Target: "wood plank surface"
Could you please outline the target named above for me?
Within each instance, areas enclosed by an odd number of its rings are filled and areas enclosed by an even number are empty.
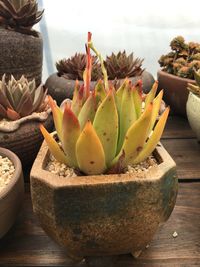
[[[198,143],[196,139],[162,139],[161,141],[164,146],[168,152],[172,157],[176,163],[177,165],[177,171],[179,179],[180,180],[185,180],[200,179],[200,143]]]
[[[176,206],[170,218],[159,230],[155,236],[148,249],[146,249],[136,261],[131,255],[127,255],[119,256],[115,265],[117,267],[126,267],[145,266],[154,267],[163,266],[167,267],[180,266],[188,267],[193,266],[200,266],[200,182],[195,182],[191,183],[181,183],[179,186],[179,192]],[[44,232],[39,225],[39,223],[33,213],[31,203],[30,194],[27,189],[26,192],[23,207],[14,227],[10,231],[0,242],[0,266],[55,266],[78,267],[85,267],[86,263],[76,264],[72,264],[65,254],[65,251],[54,243]],[[175,238],[172,236],[175,230],[179,235]]]

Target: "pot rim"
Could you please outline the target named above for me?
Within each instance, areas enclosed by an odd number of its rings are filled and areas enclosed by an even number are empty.
[[[5,148],[0,147],[0,155],[3,156],[8,157],[14,165],[15,169],[14,173],[12,178],[8,184],[0,193],[0,202],[6,197],[15,185],[19,179],[21,175],[22,171],[22,167],[21,162],[16,154],[12,152],[12,151]]]
[[[157,72],[157,76],[160,75],[165,76],[169,78],[181,81],[184,81],[186,83],[195,83],[195,80],[187,78],[183,78],[175,75],[173,74],[168,73],[162,70],[158,70]]]
[[[59,176],[48,171],[44,169],[48,160],[50,153],[47,145],[45,141],[44,141],[36,158],[32,167],[30,175],[31,179],[37,179],[45,183],[54,188],[73,187],[95,186],[104,184],[125,183],[133,182],[140,183],[148,182],[151,183],[156,180],[158,180],[167,172],[172,169],[176,167],[176,163],[174,161],[162,145],[159,143],[153,153],[156,158],[158,162],[158,165],[154,166],[148,170],[144,172],[141,178],[141,174],[135,175],[137,174],[108,174],[100,175],[80,176],[67,178]]]

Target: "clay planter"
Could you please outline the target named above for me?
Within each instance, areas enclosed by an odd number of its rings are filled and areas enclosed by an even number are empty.
[[[15,154],[10,151],[6,149],[0,148],[0,155],[3,156],[7,157],[11,160],[15,167],[15,171],[13,175],[12,179],[8,184],[0,193],[0,238],[4,236],[6,234],[13,224],[19,211],[22,202],[24,191],[24,186],[22,169],[20,160],[19,159]]]
[[[192,129],[195,133],[199,142],[200,142],[200,97],[190,92],[188,98],[186,107],[188,120],[190,125]]]
[[[16,130],[9,132],[4,131],[0,128],[0,147],[3,147],[8,149],[12,151],[17,154],[17,155],[20,159],[24,168],[25,167],[31,166],[36,156],[43,141],[43,137],[41,133],[39,128],[39,124],[42,123],[45,127],[49,131],[51,132],[53,128],[53,121],[52,116],[50,113],[45,121],[40,121],[36,119],[28,120],[25,119],[19,126]]]
[[[59,76],[57,73],[53,73],[55,74],[50,75],[48,79],[46,81],[45,85],[48,89],[48,94],[49,94],[56,100],[58,105],[60,105],[64,99],[68,98],[72,99],[74,89],[75,85],[75,80],[69,80],[63,77],[64,76]],[[153,77],[149,72],[145,71],[144,71],[141,76],[135,77],[130,78],[134,84],[137,80],[142,79],[143,83],[143,87],[144,93],[148,92],[151,88],[154,82],[154,78]],[[92,81],[90,87],[92,89],[93,89],[96,83],[96,81]],[[80,84],[84,82],[79,80]],[[124,80],[120,80],[120,84],[122,81]]]
[[[9,74],[13,74],[16,79],[20,79],[21,76],[24,75],[30,80],[35,78],[37,87],[41,82],[42,67],[43,53],[43,43],[41,35],[38,32],[38,37],[33,36],[24,34],[17,32],[0,28],[0,79],[4,73]]]
[[[195,82],[194,80],[183,78],[170,74],[167,73],[163,71],[158,71],[157,75],[159,87],[159,90],[164,89],[164,96],[163,98],[165,102],[169,105],[172,110],[174,114],[181,115],[186,117],[186,104],[188,96],[189,91],[187,89],[187,84],[190,83],[194,84]]]
[[[86,257],[103,256],[133,253],[143,250],[150,241],[161,223],[166,221],[170,215],[174,207],[177,194],[177,186],[176,167],[175,163],[164,148],[160,144],[154,152],[159,164],[137,176],[132,174],[110,175],[86,176],[80,176],[72,178],[62,178],[44,169],[49,159],[49,151],[45,142],[44,142],[33,165],[31,172],[31,191],[33,208],[40,221],[41,225],[48,235],[54,239],[57,243],[66,248],[66,254],[74,260],[80,260]]]

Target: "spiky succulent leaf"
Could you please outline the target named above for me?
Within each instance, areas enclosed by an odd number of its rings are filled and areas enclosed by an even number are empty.
[[[161,116],[152,134],[147,142],[144,147],[143,150],[141,150],[140,154],[131,162],[134,164],[136,164],[146,159],[154,150],[161,137],[167,120],[169,112],[169,107],[165,109],[165,110]]]
[[[100,79],[95,86],[94,90],[95,90],[96,99],[101,102],[105,99],[106,95],[106,91],[104,85],[103,86],[103,81]]]
[[[158,81],[155,81],[150,91],[146,96],[145,101],[145,110],[149,105],[150,103],[154,101],[153,100],[155,97],[157,91],[158,85]]]
[[[48,97],[49,102],[49,106],[50,106],[52,111],[54,122],[55,127],[57,132],[58,137],[62,144],[63,138],[62,124],[63,120],[63,114],[61,110],[57,105],[54,100],[53,100],[51,96]]]
[[[91,123],[91,122],[88,121],[85,126],[78,139],[76,146],[76,154],[79,167],[84,173],[90,175],[103,173],[106,169],[105,156],[103,147]]]
[[[38,11],[38,5],[36,0],[28,0],[24,1],[20,0],[0,0],[0,15],[1,19],[0,24],[6,28],[10,28],[23,33],[28,34],[36,35],[37,37],[37,33],[33,30],[32,31],[32,26],[39,22],[41,19],[44,11]]]
[[[67,159],[65,155],[61,149],[58,144],[54,139],[51,134],[48,133],[48,132],[42,124],[40,125],[40,129],[48,146],[50,151],[57,161],[62,162],[60,163],[68,164],[67,161]]]
[[[133,54],[127,55],[125,49],[122,53],[121,51],[116,54],[112,53],[111,56],[107,56],[106,58],[105,65],[108,73],[108,77],[110,80],[114,80],[115,78],[119,79],[123,79],[127,77],[132,77],[139,76],[142,74],[143,70],[141,67],[142,65],[143,60],[142,60],[138,58],[134,59]]]
[[[127,86],[124,90],[121,103],[121,107],[119,117],[120,126],[119,131],[119,138],[117,150],[119,152],[121,149],[122,145],[124,141],[125,136],[130,126],[136,121],[137,117],[136,111],[135,109],[131,86]]]
[[[66,104],[64,111],[62,125],[62,133],[63,131],[62,139],[63,137],[62,145],[64,152],[65,152],[68,164],[68,166],[73,167],[78,167],[76,156],[76,143],[79,137],[80,133],[80,126],[79,122],[77,118],[72,111],[69,105]]]
[[[78,121],[79,119],[81,129],[83,129],[85,125],[88,120],[92,122],[93,122],[95,116],[96,108],[96,97],[94,93],[92,93],[88,98],[84,104],[78,116]]]
[[[115,159],[113,160],[112,165],[115,165],[123,154],[124,154],[123,166],[125,167],[129,164],[131,164],[141,151],[143,148],[146,140],[148,136],[148,131],[150,124],[152,112],[152,104],[149,104],[148,108],[147,108],[138,120],[136,120],[128,130],[125,137],[123,145],[120,152],[119,153]]]
[[[151,133],[152,130],[158,117],[159,113],[159,112],[161,105],[163,94],[163,90],[161,90],[157,96],[153,101],[153,108],[151,120],[150,128],[149,132]]]
[[[107,96],[98,108],[94,119],[93,125],[96,132],[102,144],[105,153],[105,157],[107,165],[109,165],[109,164],[115,156],[117,147],[118,135],[118,115],[114,96],[112,90],[110,90],[107,95]]]
[[[18,113],[15,111],[9,108],[7,108],[6,115],[7,113],[7,118],[11,120],[16,120],[20,119],[20,117],[19,113]]]
[[[134,103],[136,114],[138,119],[141,115],[142,111],[142,97],[140,93],[138,92],[137,87],[138,86],[134,86],[132,90],[132,95]]]

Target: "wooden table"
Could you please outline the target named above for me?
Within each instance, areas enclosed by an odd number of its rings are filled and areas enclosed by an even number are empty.
[[[138,259],[133,259],[132,255],[124,255],[119,257],[115,265],[117,267],[133,267],[137,266],[160,267],[164,266],[167,267],[181,266],[183,267],[200,266],[200,145],[196,140],[194,135],[185,119],[176,117],[170,117],[162,140],[163,144],[175,160],[177,165],[179,180],[179,191],[176,206],[169,220],[158,231],[148,249],[143,252]],[[15,225],[9,232],[0,242],[0,266],[51,266],[86,267],[85,263],[73,265],[66,256],[64,250],[58,246],[44,233],[32,211],[31,199],[30,198],[29,184],[27,182],[24,204]],[[175,238],[172,236],[175,231],[179,235]]]

